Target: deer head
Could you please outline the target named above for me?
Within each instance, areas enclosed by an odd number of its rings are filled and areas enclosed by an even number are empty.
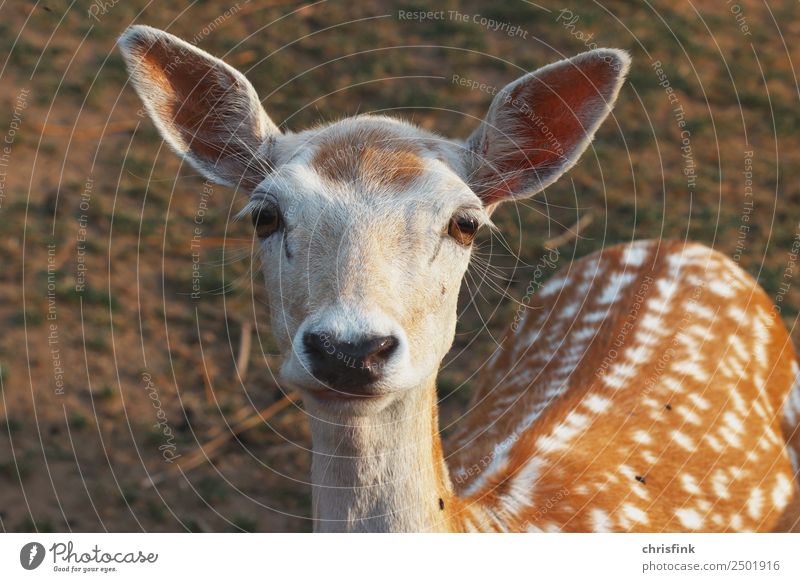
[[[272,328],[283,354],[281,379],[301,390],[314,419],[376,418],[380,411],[391,410],[394,421],[434,400],[435,375],[454,338],[459,290],[477,230],[490,224],[490,216],[499,202],[531,196],[546,187],[576,163],[614,103],[630,62],[626,52],[601,48],[552,64],[519,78],[496,95],[483,122],[465,142],[443,138],[401,121],[382,116],[362,115],[296,133],[281,131],[265,112],[251,83],[240,73],[218,59],[169,34],[144,26],[133,26],[119,40],[133,84],[167,143],[212,182],[246,189],[250,199],[242,213],[251,217],[259,244],[271,304]],[[362,442],[393,438],[385,432],[364,434]]]
[[[282,373],[285,380],[316,397],[351,405],[380,396],[400,397],[435,374],[452,341],[456,323],[456,301],[477,229],[489,224],[491,211],[501,201],[531,196],[553,182],[577,161],[613,104],[630,61],[622,51],[599,49],[550,65],[519,78],[497,94],[483,122],[466,142],[446,139],[389,117],[364,115],[298,133],[281,132],[262,107],[254,88],[241,73],[214,57],[163,31],[135,25],[119,41],[135,87],[166,142],[212,182],[250,190],[250,199],[243,213],[251,216],[261,248],[275,334],[285,356]]]

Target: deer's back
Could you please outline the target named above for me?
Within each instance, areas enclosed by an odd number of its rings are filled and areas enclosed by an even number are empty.
[[[465,503],[466,528],[531,529],[585,531],[626,530],[667,531],[767,530],[791,528],[798,518],[796,452],[800,447],[797,426],[800,390],[792,389],[798,369],[789,336],[763,290],[731,260],[703,246],[676,242],[643,241],[607,249],[573,263],[537,291],[522,322],[508,333],[482,377],[481,388],[450,446],[453,483]]]

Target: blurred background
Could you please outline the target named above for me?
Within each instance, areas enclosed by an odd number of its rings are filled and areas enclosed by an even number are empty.
[[[443,433],[451,433],[477,381],[473,374],[509,326],[538,264],[545,277],[577,258],[608,245],[643,238],[697,239],[727,254],[758,279],[776,303],[796,342],[800,283],[793,280],[800,241],[800,119],[798,80],[800,21],[796,2],[747,0],[694,3],[689,0],[536,2],[444,2],[324,1],[308,4],[276,0],[222,0],[173,3],[135,0],[0,3],[0,364],[0,528],[4,531],[310,531],[309,433],[301,403],[290,400],[273,375],[278,364],[248,222],[233,221],[247,194],[209,186],[165,147],[130,86],[114,40],[129,24],[142,23],[169,30],[244,71],[260,93],[268,113],[284,128],[297,129],[366,111],[394,114],[451,137],[467,137],[489,106],[492,90],[539,66],[599,46],[629,49],[634,63],[615,110],[576,169],[536,198],[500,209],[494,216],[503,237],[484,235],[463,289],[459,331],[439,381]],[[430,19],[407,15],[414,11],[438,11]],[[557,261],[547,261],[548,248],[558,248]]]

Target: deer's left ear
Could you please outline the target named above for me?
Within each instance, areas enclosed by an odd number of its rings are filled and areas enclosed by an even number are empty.
[[[526,75],[506,86],[494,99],[484,120],[468,141],[465,167],[468,183],[488,207],[504,200],[529,196],[545,188],[575,164],[592,139],[596,130],[610,112],[629,68],[630,58],[625,51],[610,49],[596,49],[544,67]]]

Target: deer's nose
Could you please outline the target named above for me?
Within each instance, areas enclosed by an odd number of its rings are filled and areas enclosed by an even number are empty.
[[[369,387],[381,378],[388,361],[397,348],[399,341],[395,336],[372,337],[364,338],[354,342],[338,341],[329,334],[322,332],[309,332],[304,335],[303,342],[312,374],[319,380],[335,391],[353,395],[369,395]]]

